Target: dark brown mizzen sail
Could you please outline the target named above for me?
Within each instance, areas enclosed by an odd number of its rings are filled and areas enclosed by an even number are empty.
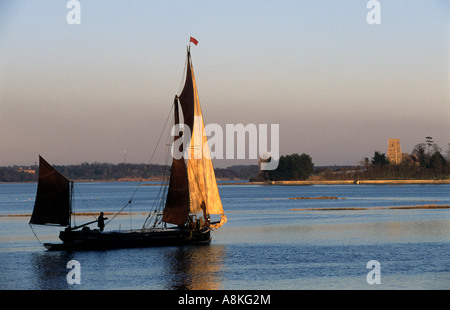
[[[169,188],[162,220],[167,223],[179,225],[185,225],[189,212],[189,193],[186,166],[183,159],[173,159],[170,178]]]
[[[46,161],[39,155],[39,175],[37,191],[35,203],[32,215],[29,224],[70,226],[71,202],[71,182],[57,171]]]
[[[180,225],[184,225],[188,217],[190,204],[188,178],[186,166],[184,158],[177,159],[173,158],[171,169],[170,181],[162,221],[173,224]],[[175,125],[179,124],[178,105],[178,97],[175,97],[174,103]],[[178,136],[173,139],[176,140],[182,137]]]

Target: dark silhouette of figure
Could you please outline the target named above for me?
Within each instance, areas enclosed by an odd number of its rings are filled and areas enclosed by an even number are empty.
[[[101,232],[102,231],[103,231],[105,226],[104,221],[105,220],[109,219],[107,218],[106,218],[102,215],[104,215],[103,212],[100,212],[100,216],[98,218],[98,226]]]

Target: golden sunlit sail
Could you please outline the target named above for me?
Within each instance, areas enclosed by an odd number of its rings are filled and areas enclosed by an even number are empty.
[[[203,222],[207,222],[210,214],[214,214],[221,215],[221,222],[211,224],[211,228],[217,228],[223,225],[226,221],[219,193],[209,149],[208,142],[206,137],[203,119],[192,63],[189,49],[188,48],[186,78],[185,83],[182,91],[179,97],[175,97],[175,124],[178,124],[179,120],[177,99],[179,99],[185,125],[190,128],[191,136],[188,146],[187,159],[173,159],[171,175],[168,193],[163,218],[164,222],[180,225],[184,224],[188,218],[188,213],[193,214],[203,214]],[[187,207],[185,197],[189,196],[189,204]],[[182,197],[177,200],[174,199],[175,196]],[[181,137],[177,136],[175,141]],[[188,185],[186,187],[186,176]],[[183,167],[186,163],[186,169]]]

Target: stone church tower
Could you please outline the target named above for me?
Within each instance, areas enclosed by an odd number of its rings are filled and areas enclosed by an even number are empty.
[[[401,163],[402,161],[402,156],[400,144],[400,139],[389,139],[388,142],[388,148],[387,157],[390,163],[393,164],[397,165]]]

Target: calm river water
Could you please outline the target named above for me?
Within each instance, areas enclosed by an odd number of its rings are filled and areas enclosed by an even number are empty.
[[[292,290],[313,289],[450,289],[450,209],[381,209],[377,207],[432,205],[450,205],[450,185],[330,185],[296,186],[220,185],[219,188],[228,222],[214,233],[210,246],[168,247],[81,252],[47,252],[40,242],[56,242],[60,227],[33,226],[37,239],[28,225],[29,217],[19,215],[32,213],[36,184],[24,184],[0,184],[0,289],[34,290],[47,289],[67,290],[144,289]],[[80,183],[75,185],[75,212],[119,211],[130,198],[137,186],[134,182]],[[159,190],[159,186],[140,186],[137,191],[129,213],[116,217],[106,229],[124,229],[141,227]],[[69,284],[67,263],[72,260],[79,261],[81,284]],[[340,199],[308,200],[290,200],[298,196],[305,197],[332,196]],[[93,220],[93,215],[76,218],[77,224]],[[370,208],[363,210],[319,210],[325,208],[360,208]],[[377,260],[379,269],[367,262]]]

